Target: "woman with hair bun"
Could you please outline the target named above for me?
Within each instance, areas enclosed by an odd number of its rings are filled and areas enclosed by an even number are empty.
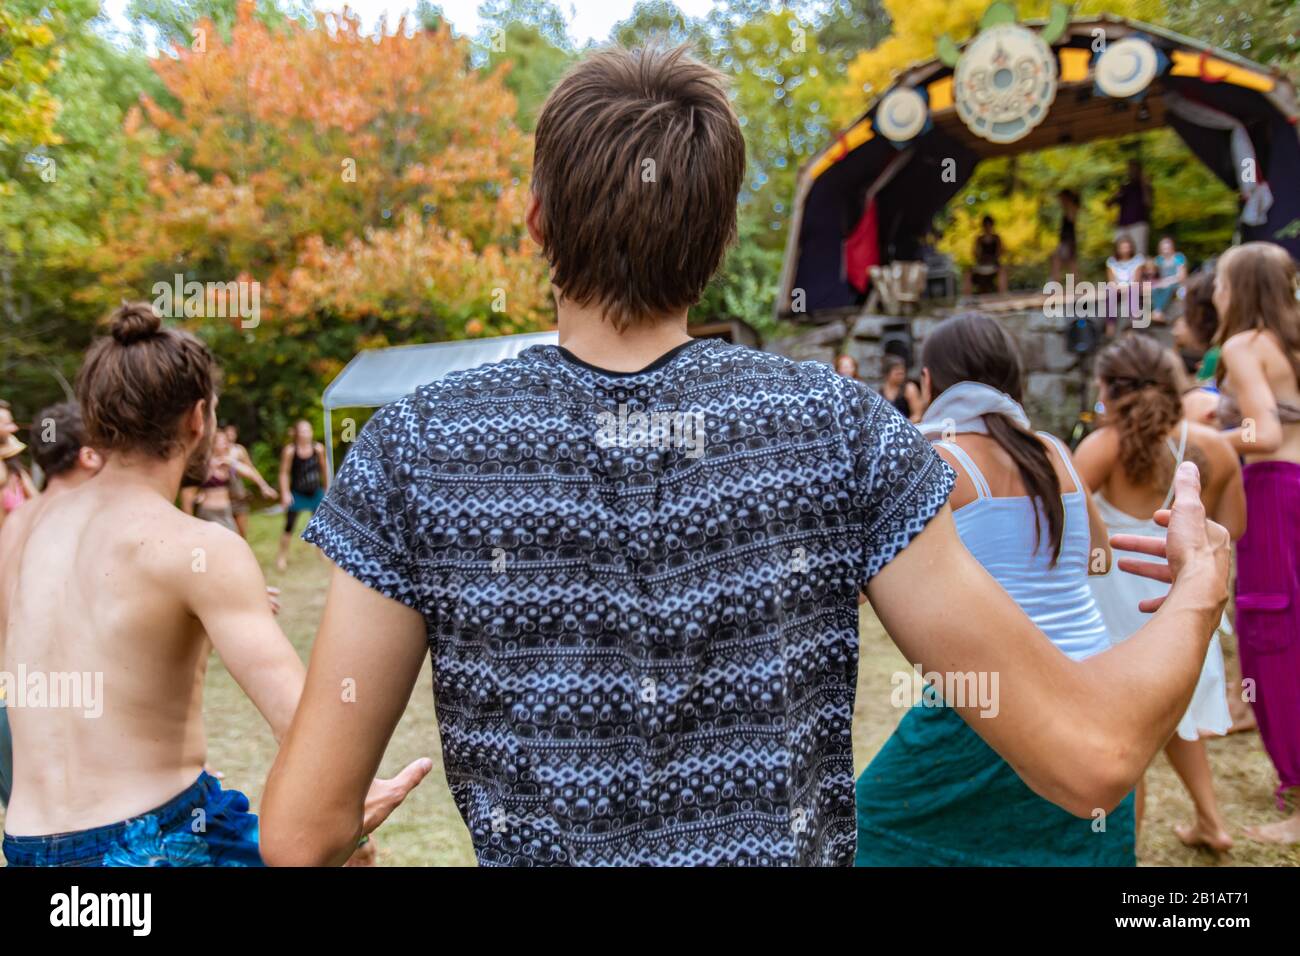
[[[1164,539],[1166,531],[1153,517],[1156,511],[1170,506],[1174,473],[1184,460],[1191,460],[1200,470],[1205,511],[1236,539],[1245,528],[1245,500],[1235,455],[1229,443],[1213,428],[1188,421],[1184,414],[1180,361],[1150,337],[1133,333],[1120,338],[1097,355],[1097,376],[1105,412],[1102,427],[1086,437],[1075,456],[1084,481],[1095,490],[1094,501],[1111,532]],[[1183,843],[1224,852],[1233,844],[1215,798],[1213,780],[1201,733],[1226,734],[1232,723],[1225,697],[1227,685],[1218,633],[1212,640],[1191,702],[1165,752],[1195,803],[1196,822],[1175,828]],[[1147,579],[1113,570],[1091,582],[1113,643],[1124,641],[1143,626],[1147,616],[1138,605],[1162,593]],[[1138,784],[1137,819],[1140,828],[1145,792]]]

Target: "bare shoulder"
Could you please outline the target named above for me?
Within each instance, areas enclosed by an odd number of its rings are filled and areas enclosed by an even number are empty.
[[[1077,447],[1073,455],[1073,461],[1082,481],[1093,491],[1101,489],[1111,477],[1119,460],[1119,448],[1120,444],[1118,430],[1111,426],[1104,425],[1086,436]]]
[[[1221,347],[1221,358],[1229,364],[1235,359],[1239,361],[1249,356],[1261,361],[1274,354],[1282,355],[1281,349],[1269,334],[1257,329],[1240,332],[1228,338]]]
[[[1037,436],[1048,457],[1049,462],[1051,462],[1063,489],[1067,492],[1081,490],[1073,487],[1074,482],[1071,476],[1071,467],[1073,463],[1073,457],[1065,443],[1054,437],[1044,437],[1044,433]]]
[[[162,579],[170,581],[187,590],[189,585],[215,572],[223,573],[232,569],[245,568],[250,561],[256,567],[256,560],[246,542],[237,534],[218,524],[191,516],[169,504],[161,503],[147,517],[147,531],[140,536],[138,552],[143,562]]]
[[[1219,430],[1199,422],[1189,421],[1188,426],[1189,443],[1199,448],[1211,462],[1229,464],[1235,467],[1238,455],[1232,445]]]
[[[1117,429],[1109,425],[1104,425],[1085,436],[1076,449],[1075,456],[1076,460],[1086,456],[1100,456],[1113,457],[1118,454],[1119,444],[1119,434]]]
[[[965,464],[960,461],[950,448],[942,444],[934,443],[932,447],[942,460],[954,470],[956,477],[954,485],[949,497],[950,506],[956,510],[974,501],[977,496],[973,480],[968,473]]]

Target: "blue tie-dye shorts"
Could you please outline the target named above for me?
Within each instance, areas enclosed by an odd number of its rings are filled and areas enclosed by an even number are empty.
[[[223,790],[216,778],[203,771],[194,784],[176,797],[156,809],[121,822],[82,831],[39,836],[4,836],[3,851],[9,866],[88,866],[164,867],[173,866],[263,866],[258,847],[258,821],[245,794],[235,790]]]

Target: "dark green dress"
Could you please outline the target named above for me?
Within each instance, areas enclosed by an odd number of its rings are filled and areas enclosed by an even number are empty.
[[[855,866],[1135,866],[1134,796],[1130,794],[1113,812],[1098,819],[1078,819],[1031,791],[1008,764],[977,735],[952,707],[915,705],[857,781],[858,842]],[[932,703],[938,700],[928,687],[925,692]]]

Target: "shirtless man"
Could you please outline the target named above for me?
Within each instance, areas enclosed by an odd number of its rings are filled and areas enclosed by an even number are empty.
[[[206,747],[202,708],[202,677],[210,643],[279,739],[287,729],[302,689],[305,669],[273,618],[260,569],[249,547],[236,533],[185,514],[173,505],[186,471],[207,461],[215,425],[215,362],[206,347],[190,334],[162,327],[148,304],[132,304],[113,314],[111,336],[92,345],[77,381],[89,442],[106,456],[100,476],[45,503],[22,535],[11,542],[0,582],[0,650],[6,670],[45,680],[62,692],[46,706],[9,706],[15,753],[13,794],[5,822],[4,852],[10,865],[260,865],[257,820],[242,793],[226,790],[203,769]],[[378,825],[427,771],[427,762],[415,762],[392,781],[376,781],[366,801],[368,821]],[[88,681],[104,690],[94,710],[67,691]]]
[[[84,429],[79,410],[75,403],[64,403],[43,409],[37,416],[32,431],[32,457],[45,476],[45,485],[42,495],[18,508],[0,530],[0,582],[3,582],[10,543],[26,537],[26,531],[38,513],[60,494],[79,486],[96,474],[103,465],[101,456],[85,443]],[[7,805],[12,784],[12,746],[4,702],[0,699],[0,804]]]

